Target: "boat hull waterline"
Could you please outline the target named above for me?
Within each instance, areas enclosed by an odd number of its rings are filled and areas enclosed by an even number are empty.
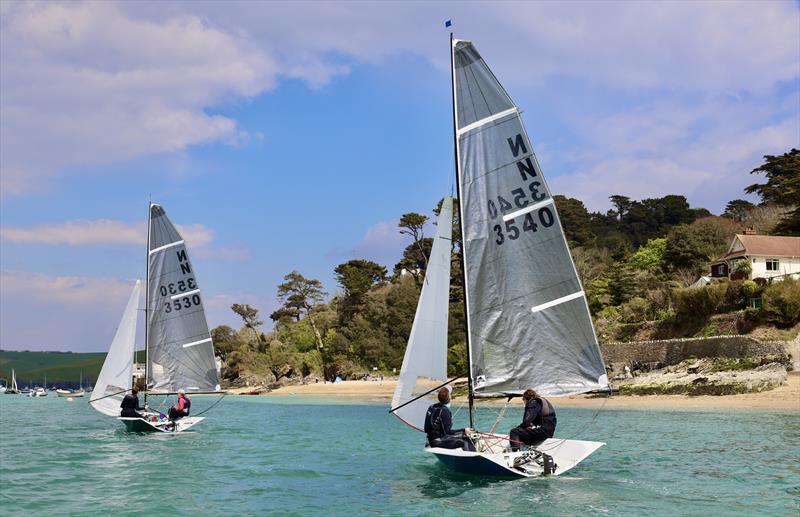
[[[515,478],[524,477],[540,477],[545,475],[544,468],[540,465],[531,461],[525,462],[515,468],[515,461],[519,463],[521,458],[526,454],[537,451],[552,457],[556,467],[550,475],[562,475],[576,466],[584,459],[605,444],[601,442],[597,442],[551,438],[546,440],[537,446],[526,451],[506,452],[494,452],[488,451],[480,452],[466,451],[461,449],[425,448],[425,451],[433,454],[445,465],[452,470],[464,474],[480,476],[507,477]]]
[[[173,422],[169,420],[154,422],[142,418],[130,417],[118,417],[118,420],[122,421],[125,426],[127,431],[131,432],[148,433],[174,433],[186,431],[201,421],[206,417],[185,417]]]

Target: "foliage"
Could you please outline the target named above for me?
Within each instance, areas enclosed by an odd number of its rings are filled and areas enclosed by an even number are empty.
[[[755,294],[758,288],[757,284],[752,280],[743,280],[741,287],[742,293],[745,297],[750,298]]]
[[[697,232],[693,230],[687,225],[680,225],[671,229],[666,238],[666,249],[664,255],[664,263],[666,268],[671,271],[675,271],[679,269],[689,269],[695,273],[699,273],[704,271],[706,265],[709,261],[709,256]]]
[[[553,197],[565,235],[571,246],[582,246],[590,242],[592,235],[590,223],[591,221],[590,215],[582,201],[573,198],[569,198],[562,195],[555,195]]]
[[[800,235],[800,150],[794,148],[780,156],[764,155],[765,163],[751,171],[751,173],[765,173],[767,180],[764,184],[752,184],[746,188],[745,192],[758,194],[764,203],[772,202],[793,209],[790,213],[781,220],[775,231],[780,234],[789,235]]]
[[[689,321],[705,320],[719,309],[723,302],[727,287],[725,284],[710,284],[704,287],[675,289],[673,292],[673,301],[678,317],[684,320]]]
[[[255,337],[256,345],[258,347],[260,343],[260,334],[257,328],[262,325],[264,322],[258,319],[258,309],[246,304],[233,304],[230,309],[242,318],[244,323],[245,327],[251,329]]]
[[[276,321],[283,321],[286,314],[292,314],[298,322],[302,314],[305,313],[315,337],[315,346],[319,351],[323,346],[323,342],[312,313],[313,307],[322,301],[327,293],[324,292],[322,284],[319,280],[306,278],[297,271],[293,271],[284,277],[285,282],[278,286],[278,298],[284,303],[283,308],[272,315],[272,319]],[[274,316],[281,311],[284,313],[275,318]]]
[[[787,278],[782,281],[774,283],[765,288],[762,294],[763,309],[767,316],[768,320],[773,322],[780,326],[790,326],[800,322],[800,280],[796,280]]]
[[[745,259],[740,259],[733,263],[732,273],[736,275],[737,277],[748,278],[752,272],[752,266],[749,260]]]
[[[221,325],[211,330],[211,334],[212,340],[216,354],[224,360],[226,359],[229,354],[238,348],[240,344],[237,339],[235,331],[229,326],[225,325]]]
[[[626,323],[634,323],[649,320],[651,315],[651,307],[649,302],[643,298],[639,297],[634,297],[620,307],[620,313],[622,321]]]
[[[747,200],[737,199],[728,202],[722,215],[722,216],[739,222],[743,221],[749,212],[757,206]]]
[[[364,303],[365,297],[370,288],[378,282],[384,281],[387,273],[386,268],[374,262],[362,259],[349,261],[336,267],[334,271],[337,280],[346,292],[339,305],[340,320],[344,324],[350,321]]]
[[[667,239],[663,238],[658,238],[650,240],[628,259],[628,263],[631,267],[642,270],[656,270],[661,268],[663,263],[663,259],[666,249],[667,243]]]

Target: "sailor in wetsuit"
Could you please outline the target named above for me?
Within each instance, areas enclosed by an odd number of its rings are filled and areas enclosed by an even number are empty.
[[[125,395],[121,403],[121,416],[126,417],[143,418],[144,416],[137,411],[147,410],[147,405],[143,408],[139,406],[138,389],[134,387],[129,394]]]
[[[168,415],[170,420],[174,420],[179,419],[186,416],[189,416],[191,404],[191,400],[185,395],[185,391],[181,388],[178,392],[178,401],[177,405],[170,408]]]
[[[521,444],[534,445],[553,437],[557,422],[554,408],[547,400],[541,397],[532,389],[527,389],[522,396],[525,406],[523,421],[520,425],[512,429],[509,434],[511,451],[519,450]]]
[[[437,447],[451,449],[455,449],[462,448],[473,451],[475,450],[471,440],[464,433],[470,429],[452,429],[452,415],[448,407],[450,400],[450,392],[448,388],[444,387],[439,390],[437,397],[440,402],[432,405],[428,408],[425,420],[424,429],[427,436],[427,445],[431,447]]]

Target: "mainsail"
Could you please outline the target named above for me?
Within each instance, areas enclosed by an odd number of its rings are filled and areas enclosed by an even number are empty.
[[[130,390],[132,382],[137,313],[141,290],[141,281],[137,280],[129,299],[94,388],[91,395],[90,402],[95,410],[110,416],[120,416],[120,403],[126,392]]]
[[[527,388],[534,388],[544,396],[567,395],[607,388],[607,378],[584,293],[571,258],[552,197],[543,176],[516,106],[472,44],[466,41],[453,40],[454,86],[457,152],[460,170],[460,205],[463,228],[468,328],[470,335],[470,372],[475,396],[481,397],[519,394]]]
[[[405,353],[397,385],[392,402],[392,408],[403,406],[393,412],[397,417],[418,430],[423,430],[427,407],[433,402],[432,397],[424,397],[413,400],[417,395],[426,391],[418,386],[418,380],[425,378],[443,381],[447,379],[447,335],[451,255],[452,245],[452,198],[446,196],[442,203],[436,232],[417,309]]]
[[[212,342],[203,306],[200,288],[183,239],[169,219],[161,206],[153,204],[150,208],[148,255],[148,268],[147,307],[148,311],[147,362],[148,390],[159,392],[174,392],[180,389],[191,391],[219,391],[219,383]]]

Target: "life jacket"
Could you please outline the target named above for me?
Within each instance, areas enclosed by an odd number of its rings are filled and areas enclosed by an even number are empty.
[[[430,432],[428,435],[429,439],[435,439],[444,437],[446,434],[441,417],[443,410],[447,407],[437,404],[429,407],[428,412],[430,423]]]
[[[541,426],[546,422],[550,423],[554,423],[556,416],[555,411],[552,405],[548,400],[537,396],[534,400],[538,401],[541,407],[539,414],[534,420],[534,425]]]

